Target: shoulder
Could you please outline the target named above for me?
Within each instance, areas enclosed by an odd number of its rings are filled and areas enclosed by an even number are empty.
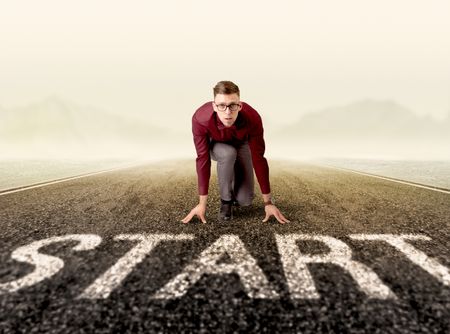
[[[254,123],[258,124],[261,123],[261,117],[259,113],[249,104],[243,101],[241,101],[242,105],[242,108],[240,112],[241,112],[250,123]]]
[[[212,104],[213,101],[208,101],[202,105],[198,108],[197,108],[192,117],[192,121],[204,125],[208,124],[208,123],[213,115],[214,111]]]

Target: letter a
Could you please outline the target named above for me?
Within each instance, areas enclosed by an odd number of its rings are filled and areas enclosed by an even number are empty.
[[[199,257],[186,267],[182,272],[169,282],[151,298],[162,299],[178,298],[185,294],[189,287],[196,283],[204,274],[222,274],[237,273],[240,278],[246,292],[250,298],[278,298],[277,294],[270,286],[263,272],[257,264],[255,259],[248,253],[239,237],[234,235],[222,235],[217,241],[201,253]],[[232,263],[217,263],[225,253],[229,255]]]

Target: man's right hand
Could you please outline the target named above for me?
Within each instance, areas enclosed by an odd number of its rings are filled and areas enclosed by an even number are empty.
[[[186,224],[187,223],[196,215],[203,223],[207,223],[205,218],[206,210],[206,205],[200,204],[197,205],[197,206],[193,208],[190,212],[185,218],[181,220],[181,222]]]

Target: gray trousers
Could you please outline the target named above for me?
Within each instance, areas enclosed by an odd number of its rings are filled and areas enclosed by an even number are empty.
[[[222,142],[213,142],[210,152],[211,159],[217,162],[217,172],[220,196],[224,200],[230,200],[235,199],[242,206],[246,206],[251,205],[255,196],[254,191],[254,180],[253,167],[250,149],[247,141],[238,147]]]

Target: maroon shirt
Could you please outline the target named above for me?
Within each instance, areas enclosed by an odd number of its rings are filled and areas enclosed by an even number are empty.
[[[201,107],[197,109],[192,118],[192,129],[194,142],[197,154],[196,163],[196,167],[198,178],[198,185],[199,195],[208,195],[211,162],[210,153],[211,141],[225,142],[237,146],[247,140],[250,148],[254,170],[260,186],[261,191],[264,195],[270,193],[269,172],[268,162],[264,156],[265,148],[265,144],[263,136],[263,128],[261,118],[257,111],[248,104],[241,101],[242,107],[234,124],[228,128],[225,127],[218,117],[212,106],[212,101],[204,103]]]

